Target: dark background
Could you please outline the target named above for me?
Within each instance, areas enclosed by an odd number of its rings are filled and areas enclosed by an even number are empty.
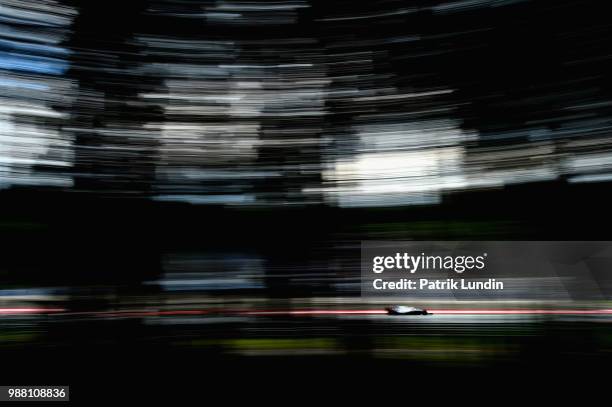
[[[346,382],[346,394],[362,394],[359,387],[401,389],[460,381],[479,389],[539,384],[544,377],[593,378],[608,364],[612,341],[609,315],[440,320],[424,323],[411,319],[298,316],[286,313],[297,310],[382,310],[386,304],[368,302],[359,297],[359,245],[362,240],[612,240],[610,212],[612,168],[610,63],[612,54],[607,3],[599,1],[359,1],[315,0],[271,3],[252,1],[65,1],[43,2],[12,1],[0,13],[0,303],[0,347],[6,384],[70,384],[73,400],[95,399],[102,384],[168,393],[163,385],[193,394],[193,389],[245,388],[245,396],[262,390],[273,400],[286,388],[301,396]],[[610,297],[594,302],[515,303],[503,301],[444,304],[453,308],[610,309]],[[358,162],[369,156],[389,165],[383,172],[363,164],[356,174],[341,175],[341,162]],[[405,298],[407,304],[435,308],[441,305]],[[10,310],[26,307],[41,311],[25,315]],[[280,312],[277,316],[247,314],[252,310]],[[44,308],[61,308],[62,312],[45,314]]]

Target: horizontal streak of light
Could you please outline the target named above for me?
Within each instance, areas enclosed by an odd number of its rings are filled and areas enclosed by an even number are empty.
[[[446,315],[612,315],[612,309],[579,310],[575,309],[428,309],[429,314]],[[287,315],[374,315],[388,314],[386,310],[375,309],[377,310],[315,310],[249,311],[230,311],[226,314],[259,316],[274,315],[278,316]],[[214,313],[206,310],[168,310],[164,311],[118,311],[86,312],[67,313],[68,314],[92,314],[110,317],[135,317],[158,316],[203,315]],[[50,313],[64,313],[68,310],[61,308],[0,308],[0,315]],[[221,314],[226,313],[220,310]]]
[[[362,314],[385,314],[388,312],[384,310],[296,310],[294,311],[249,311],[239,313],[242,315],[339,315]]]
[[[458,314],[473,315],[477,314],[496,315],[500,314],[517,315],[589,315],[612,314],[612,309],[581,310],[568,309],[566,310],[562,309],[526,310],[511,310],[489,309],[482,309],[470,310],[466,309],[460,310],[427,310],[434,314]]]
[[[542,310],[544,309],[526,310],[481,309],[428,309],[427,311],[432,314],[445,315],[513,315],[589,315],[612,314],[612,309],[583,310],[567,309],[569,310],[558,309]],[[387,310],[296,310],[294,311],[251,311],[240,313],[243,315],[350,315],[355,314],[368,315],[387,314]]]
[[[0,308],[0,315],[21,314],[31,314],[52,313],[56,313],[65,312],[67,309],[59,308]]]

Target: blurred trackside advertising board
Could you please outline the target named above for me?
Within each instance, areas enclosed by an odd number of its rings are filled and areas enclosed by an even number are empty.
[[[398,299],[485,300],[576,301],[581,300],[599,301],[612,299],[612,241],[361,241],[361,296],[366,297],[393,297]]]

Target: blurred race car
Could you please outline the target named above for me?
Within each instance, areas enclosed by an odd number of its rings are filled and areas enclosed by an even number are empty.
[[[399,305],[395,305],[386,308],[387,313],[390,315],[431,315],[427,310],[418,308]]]

